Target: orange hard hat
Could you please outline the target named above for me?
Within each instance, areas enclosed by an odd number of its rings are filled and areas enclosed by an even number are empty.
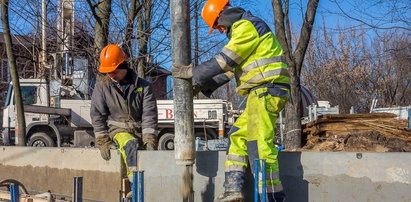
[[[203,7],[201,15],[204,20],[206,23],[210,28],[209,34],[210,34],[214,31],[215,27],[216,29],[215,24],[221,12],[223,11],[225,6],[231,2],[228,0],[208,0]]]
[[[127,59],[127,56],[120,47],[114,44],[110,44],[105,47],[104,47],[100,53],[100,64],[99,69],[98,69],[100,73],[107,73],[112,72],[117,69],[117,67]]]

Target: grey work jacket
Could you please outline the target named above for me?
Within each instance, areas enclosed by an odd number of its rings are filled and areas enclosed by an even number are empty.
[[[107,76],[101,81],[97,83],[92,95],[91,108],[91,113],[90,111],[95,136],[97,137],[109,134],[112,139],[116,133],[123,132],[128,132],[136,134],[141,133],[149,133],[157,135],[157,130],[158,120],[156,99],[155,99],[151,85],[148,81],[138,77],[134,71],[129,68],[127,74],[128,81],[125,93],[123,93],[116,87],[111,79]]]

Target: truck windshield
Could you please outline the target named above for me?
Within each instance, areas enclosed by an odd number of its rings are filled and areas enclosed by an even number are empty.
[[[29,105],[36,104],[37,102],[37,87],[35,86],[21,86],[21,92],[24,106],[25,105]],[[13,104],[15,104],[15,100],[13,96]],[[10,90],[8,94],[10,94],[11,91]]]
[[[10,104],[11,96],[13,88],[14,87],[10,84],[9,83],[8,90],[6,96],[5,102],[4,104],[4,108],[5,108]]]

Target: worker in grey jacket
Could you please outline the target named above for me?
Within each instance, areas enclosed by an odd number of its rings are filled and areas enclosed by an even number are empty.
[[[92,95],[91,110],[91,117],[97,144],[100,150],[102,158],[106,160],[110,160],[110,147],[113,142],[117,145],[127,167],[127,174],[130,178],[133,172],[137,167],[137,163],[136,150],[143,148],[150,150],[155,150],[157,141],[157,124],[158,124],[156,100],[150,83],[143,79],[138,77],[134,70],[130,69],[126,61],[127,56],[118,45],[110,44],[103,49],[100,54],[100,61],[99,72],[108,74],[102,80],[97,83]]]

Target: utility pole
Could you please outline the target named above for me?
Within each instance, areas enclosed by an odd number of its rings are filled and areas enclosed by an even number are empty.
[[[47,66],[47,34],[46,30],[47,12],[47,6],[46,1],[48,0],[42,0],[42,46],[40,58],[40,70],[41,74],[39,76],[44,78],[46,82],[47,100],[47,106],[50,106],[50,72]]]
[[[175,136],[174,140],[175,144],[175,157],[177,165],[185,166],[185,170],[183,174],[183,186],[181,190],[183,201],[194,201],[193,196],[193,184],[192,179],[193,165],[195,160],[194,139],[194,129],[193,124],[194,120],[193,113],[193,96],[191,80],[175,78],[173,80],[174,113],[175,117]],[[190,9],[189,0],[171,0],[170,5],[171,32],[172,36],[172,55],[173,63],[188,65],[191,63],[191,54],[190,23]]]

